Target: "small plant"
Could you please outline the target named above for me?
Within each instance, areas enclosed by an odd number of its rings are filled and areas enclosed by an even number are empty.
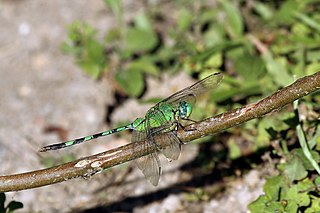
[[[295,113],[293,117],[286,119],[286,122],[291,125],[296,127],[296,131],[301,148],[295,148],[289,151],[286,140],[281,143],[282,147],[275,151],[275,153],[283,158],[284,162],[278,164],[279,175],[268,177],[266,183],[263,188],[266,195],[262,195],[248,206],[251,212],[259,212],[272,213],[277,212],[281,213],[290,212],[302,212],[311,213],[320,211],[320,192],[319,194],[320,172],[319,166],[320,156],[316,150],[319,143],[320,130],[318,125],[313,127],[313,135],[311,140],[307,141],[299,119],[298,104],[298,100],[294,104]],[[271,131],[274,133],[277,131],[273,130]],[[289,142],[289,137],[286,138]]]
[[[222,72],[226,73],[223,83],[217,91],[211,95],[208,103],[202,104],[192,112],[196,120],[259,100],[276,90],[292,83],[294,78],[314,73],[320,69],[320,18],[318,0],[300,1],[289,0],[283,1],[253,1],[249,4],[244,1],[219,1],[213,6],[204,1],[189,1],[169,3],[172,11],[165,11],[161,5],[154,4],[138,14],[128,23],[124,22],[122,1],[104,0],[116,17],[117,25],[105,34],[103,42],[97,39],[99,32],[86,23],[76,22],[70,25],[68,39],[63,46],[65,51],[74,55],[77,62],[87,74],[98,80],[108,72],[116,79],[118,92],[134,98],[141,97],[146,88],[144,77],[148,75],[159,77],[165,72],[174,73],[181,70],[196,78],[215,72]],[[268,178],[264,187],[265,195],[261,196],[249,206],[252,212],[275,212],[320,211],[318,187],[320,170],[318,166],[320,145],[319,114],[320,95],[312,94],[301,102],[302,114],[297,113],[297,105],[295,105],[296,112],[292,114],[291,109],[277,112],[277,116],[272,115],[248,122],[241,126],[227,130],[228,136],[226,145],[229,151],[229,159],[234,160],[241,157],[246,153],[253,153],[271,145],[274,149],[271,157],[275,160],[279,174]],[[298,118],[303,114],[306,118],[302,120]],[[214,165],[211,161],[207,165]]]
[[[21,202],[13,201],[9,202],[6,207],[5,205],[6,197],[4,193],[0,193],[0,213],[11,213],[15,211],[16,210],[23,208],[23,204]]]

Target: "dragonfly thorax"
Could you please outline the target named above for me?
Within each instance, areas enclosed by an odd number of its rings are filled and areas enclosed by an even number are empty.
[[[185,101],[183,101],[179,103],[178,112],[178,114],[181,119],[186,119],[190,117],[188,116],[190,116],[192,112],[192,108],[191,104]]]

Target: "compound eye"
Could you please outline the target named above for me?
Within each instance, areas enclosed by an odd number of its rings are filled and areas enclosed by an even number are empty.
[[[186,110],[186,114],[185,118],[189,118],[192,112],[192,108],[191,104],[187,103],[185,105]]]
[[[180,118],[184,119],[188,118],[191,114],[192,110],[192,108],[190,104],[184,101],[182,103],[181,101],[179,108],[179,112]]]

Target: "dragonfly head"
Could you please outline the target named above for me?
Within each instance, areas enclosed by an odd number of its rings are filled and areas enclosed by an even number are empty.
[[[179,105],[178,109],[179,117],[182,119],[186,119],[190,117],[188,116],[190,116],[192,112],[192,108],[191,104],[185,101],[183,101],[179,103]]]

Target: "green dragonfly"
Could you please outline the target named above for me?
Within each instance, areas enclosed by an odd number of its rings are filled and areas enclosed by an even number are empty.
[[[51,150],[55,150],[67,147],[94,139],[100,137],[126,130],[133,130],[131,142],[134,143],[140,141],[145,141],[145,148],[159,151],[169,160],[178,160],[181,150],[181,145],[183,144],[177,136],[176,132],[180,126],[182,128],[181,120],[189,120],[196,97],[217,87],[220,83],[223,77],[222,73],[214,73],[190,86],[179,91],[158,103],[147,111],[146,115],[142,118],[138,118],[131,123],[127,125],[113,129],[88,136],[55,144],[45,146],[38,151],[45,152]],[[155,186],[157,186],[161,175],[161,167],[158,152],[153,152],[150,154],[142,157],[136,160],[137,165],[147,179]],[[160,148],[161,141],[166,141],[167,146],[164,148]],[[155,137],[156,135],[162,137]]]

